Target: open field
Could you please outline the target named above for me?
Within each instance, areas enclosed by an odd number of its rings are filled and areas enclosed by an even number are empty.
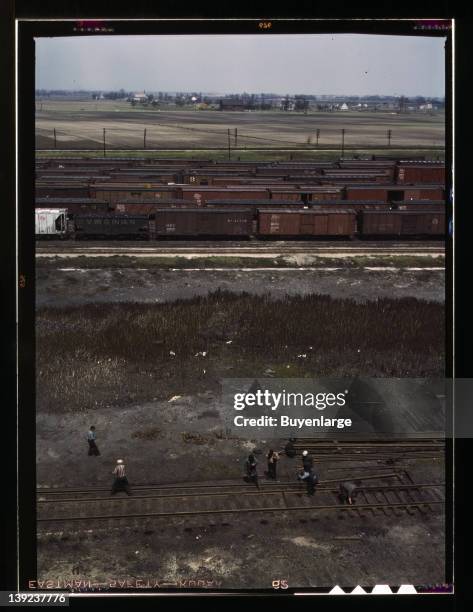
[[[230,142],[232,149],[261,148],[291,149],[296,148],[319,150],[341,146],[341,128],[345,129],[345,148],[350,150],[367,148],[372,149],[387,147],[387,129],[392,129],[391,148],[424,148],[441,151],[444,146],[445,132],[444,113],[426,114],[402,114],[379,112],[343,112],[285,113],[281,111],[249,112],[232,112],[185,110],[175,111],[131,107],[127,103],[108,101],[85,101],[81,102],[47,101],[36,111],[36,145],[38,149],[54,149],[53,129],[56,129],[57,149],[101,149],[103,145],[103,131],[105,127],[107,147],[111,149],[143,149],[143,132],[146,127],[146,147],[150,149],[203,149],[208,147],[227,150],[229,128],[231,133]],[[317,128],[320,132],[318,148],[315,148]],[[235,141],[235,128],[239,131]]]

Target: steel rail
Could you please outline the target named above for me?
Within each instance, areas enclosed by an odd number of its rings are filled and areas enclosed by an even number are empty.
[[[133,489],[175,490],[188,489],[231,488],[229,487],[250,488],[248,484],[237,483],[223,484],[196,484],[186,485],[186,483],[181,483],[177,485],[141,484],[133,485]],[[87,489],[72,488],[52,489],[37,489],[37,494],[53,494],[76,493],[88,493],[98,491],[109,491],[111,487],[91,487]],[[345,477],[345,479],[358,480],[362,481],[366,480],[389,477],[399,477],[399,472],[391,472],[379,474],[372,474],[364,476],[360,475],[353,475]],[[298,482],[288,481],[278,483],[281,485],[291,485],[295,486],[299,484]],[[329,479],[321,481],[320,484],[326,483],[339,482],[340,478],[335,479]],[[264,486],[274,486],[274,483],[268,481],[259,483]]]
[[[100,520],[104,520],[128,518],[174,517],[198,515],[219,514],[232,514],[258,512],[281,512],[306,510],[324,510],[357,511],[364,509],[389,508],[415,508],[421,506],[444,505],[446,501],[434,500],[427,501],[416,501],[400,503],[379,503],[356,505],[338,505],[336,504],[330,505],[296,506],[282,507],[271,507],[251,508],[185,511],[177,512],[161,512],[126,514],[104,515],[97,515],[82,517],[77,516],[67,517],[36,518],[38,522],[58,522]]]
[[[138,499],[162,499],[190,497],[211,497],[239,495],[251,496],[252,495],[259,495],[300,494],[304,489],[304,483],[296,483],[299,488],[295,490],[287,489],[275,489],[267,491],[263,491],[256,489],[249,491],[212,492],[196,493],[180,493],[160,495],[134,495],[125,498],[109,497],[78,498],[46,499],[38,499],[37,502],[46,504],[57,503],[68,503],[106,501],[120,501],[127,500],[132,501]],[[426,488],[440,488],[445,486],[445,483],[432,484],[428,483],[423,483],[419,484],[378,485],[365,487],[361,486],[357,487],[357,491],[385,491],[415,489]],[[325,487],[318,485],[317,490],[328,492],[338,492],[339,488]]]

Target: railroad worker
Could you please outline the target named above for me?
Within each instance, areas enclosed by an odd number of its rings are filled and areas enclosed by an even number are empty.
[[[339,496],[341,503],[347,503],[351,506],[357,494],[357,489],[361,482],[361,481],[352,482],[350,481],[340,483],[339,489],[340,491]]]
[[[308,472],[313,466],[313,459],[311,455],[309,454],[307,450],[304,450],[302,454],[302,459],[303,467],[304,471]]]
[[[91,425],[89,430],[87,434],[87,438],[89,446],[88,455],[91,456],[99,456],[100,454],[99,450],[96,444],[96,437],[95,426]]]
[[[126,472],[124,463],[122,459],[118,459],[117,464],[115,468],[112,473],[116,477],[112,486],[111,496],[120,491],[125,491],[128,495],[132,495],[128,480],[126,476]]]
[[[270,478],[276,481],[277,477],[276,473],[277,463],[279,459],[279,453],[271,449],[270,449],[268,453],[267,458],[268,471],[267,473],[269,478]]]
[[[318,477],[313,468],[311,467],[309,470],[308,475],[306,479],[307,487],[307,494],[310,496],[314,495],[316,487],[318,483]]]
[[[246,480],[250,482],[254,482],[259,489],[258,475],[257,472],[257,462],[253,454],[250,454],[247,460],[245,465],[246,469]]]

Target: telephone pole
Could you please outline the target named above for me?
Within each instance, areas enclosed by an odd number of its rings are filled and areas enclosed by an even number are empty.
[[[345,133],[345,129],[342,129],[342,145],[341,156],[343,159],[344,155],[344,147]]]
[[[318,148],[319,143],[320,129],[317,129],[316,132],[316,145]]]
[[[388,147],[392,146],[391,145],[391,139],[392,131],[390,128],[387,132],[388,143]]]
[[[105,138],[106,130],[107,129],[103,128],[103,155],[105,158],[106,154],[106,142]]]
[[[143,148],[146,149],[146,128],[144,128],[144,132],[143,139],[144,137],[143,144]]]
[[[232,159],[231,158],[231,145],[230,128],[227,129],[228,143],[228,160]]]
[[[234,131],[234,147],[237,148],[237,141],[238,135],[237,128],[235,128]]]
[[[57,147],[56,132],[56,128],[54,128],[54,149],[58,148]]]

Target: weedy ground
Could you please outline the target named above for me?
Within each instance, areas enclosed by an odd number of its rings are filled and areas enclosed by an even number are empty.
[[[158,304],[99,303],[61,308],[40,308],[37,313],[37,392],[38,410],[56,412],[84,410],[163,398],[178,394],[218,390],[220,378],[264,376],[286,377],[351,376],[361,373],[369,377],[443,377],[444,361],[444,305],[412,298],[391,299],[383,298],[362,303],[349,299],[337,299],[324,295],[286,296],[277,300],[269,295],[254,295],[217,290],[207,295]]]

